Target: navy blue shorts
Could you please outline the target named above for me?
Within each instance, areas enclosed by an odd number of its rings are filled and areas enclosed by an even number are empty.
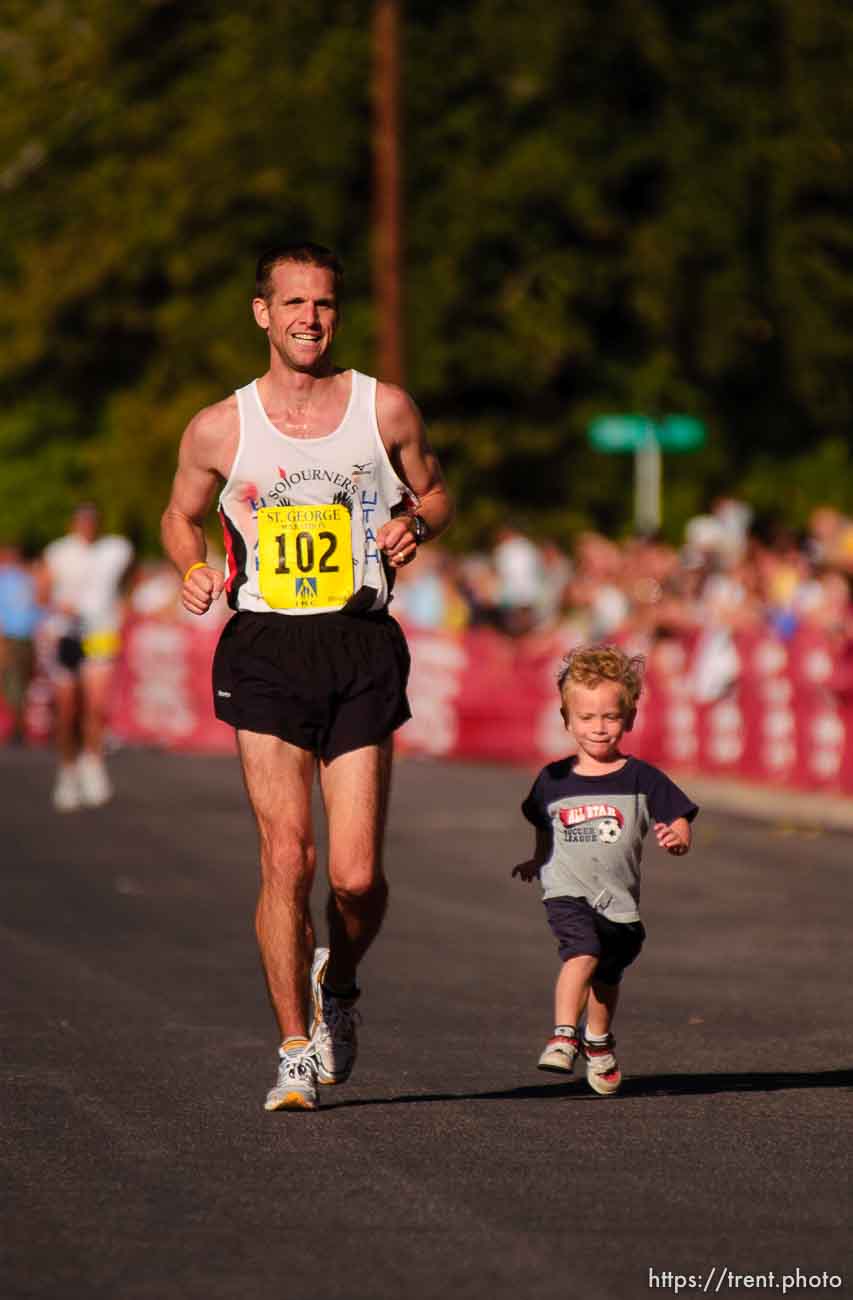
[[[568,896],[544,899],[549,924],[558,942],[560,958],[564,961],[579,955],[590,955],[600,958],[593,978],[597,982],[612,985],[620,983],[624,971],[638,956],[646,936],[645,928],[641,922],[620,923],[611,921],[594,909],[586,899]]]

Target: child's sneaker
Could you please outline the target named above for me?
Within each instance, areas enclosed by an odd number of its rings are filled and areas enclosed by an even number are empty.
[[[622,1081],[622,1076],[614,1053],[615,1041],[612,1035],[608,1035],[606,1039],[596,1042],[583,1041],[582,1050],[587,1063],[587,1080],[592,1089],[600,1095],[611,1095],[618,1091]]]
[[[547,1043],[538,1060],[538,1068],[545,1071],[551,1071],[566,1074],[571,1074],[579,1051],[579,1041],[576,1036],[554,1035]]]

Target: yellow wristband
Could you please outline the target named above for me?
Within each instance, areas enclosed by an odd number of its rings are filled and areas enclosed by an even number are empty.
[[[202,567],[208,567],[206,561],[198,561],[191,565],[184,574],[183,581],[185,583],[194,571]]]

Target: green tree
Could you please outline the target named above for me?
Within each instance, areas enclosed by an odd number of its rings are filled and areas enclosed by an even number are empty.
[[[630,526],[629,460],[592,452],[584,434],[590,418],[605,411],[687,412],[705,420],[711,436],[700,454],[666,458],[666,524],[672,533],[721,488],[772,497],[803,520],[811,493],[853,508],[848,474],[839,485],[839,454],[850,445],[853,302],[851,194],[853,13],[829,0],[695,0],[579,0],[535,12],[504,0],[408,0],[404,56],[408,385],[424,409],[463,506],[451,540],[460,547],[483,541],[509,511],[563,540],[590,523],[616,530]],[[249,314],[254,257],[274,239],[307,236],[336,246],[348,267],[341,361],[369,370],[373,363],[373,308],[370,297],[370,4],[365,0],[243,0],[147,0],[121,7],[99,0],[7,1],[0,16],[0,441],[7,534],[42,541],[59,530],[75,496],[98,496],[112,525],[132,530],[153,549],[180,431],[192,412],[244,382],[264,366],[264,343]]]
[[[33,483],[32,464],[44,462],[37,493],[14,500],[6,527],[29,528],[44,537],[57,530],[77,493],[92,494],[103,502],[108,522],[132,529],[153,547],[182,426],[196,408],[221,396],[264,366],[264,347],[249,312],[256,254],[272,241],[310,234],[344,249],[358,301],[365,301],[366,255],[358,237],[366,219],[366,37],[356,7],[293,0],[288,6],[153,2],[117,7],[95,0],[60,1],[50,6],[8,6],[0,41],[7,51],[0,182],[7,195],[0,221],[6,258],[0,270],[0,387],[11,422],[0,429],[7,484]],[[367,360],[369,320],[356,308],[349,341],[355,358]]]
[[[503,505],[534,507],[550,527],[560,506],[568,529],[582,516],[612,524],[629,519],[627,463],[589,452],[583,434],[590,416],[607,410],[684,411],[703,417],[712,432],[701,455],[666,459],[673,528],[715,491],[748,482],[757,459],[771,450],[774,478],[796,475],[799,449],[829,439],[849,440],[851,317],[849,182],[849,61],[853,46],[853,16],[829,3],[759,5],[750,0],[692,4],[619,2],[553,7],[536,15],[496,0],[463,6],[423,7],[410,25],[410,163],[410,281],[414,374],[440,411],[439,431],[463,497],[477,503],[468,521],[475,523]]]

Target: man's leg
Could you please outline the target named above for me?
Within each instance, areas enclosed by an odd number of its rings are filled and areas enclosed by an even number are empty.
[[[345,754],[321,766],[320,776],[328,823],[330,893],[328,907],[330,954],[324,980],[333,990],[346,990],[354,985],[357,966],[379,930],[386,910],[388,894],[382,859],[385,823],[392,768],[393,741],[389,738],[380,745],[365,747]]]
[[[103,758],[104,738],[115,666],[111,661],[84,660],[80,670],[82,750],[77,763],[77,773],[83,802],[92,807],[100,806],[111,800],[113,789]]]
[[[392,744],[390,739],[382,744],[349,752],[321,766],[321,781],[326,808],[329,837],[329,873],[330,893],[327,911],[330,949],[317,948],[311,972],[314,1013],[312,1039],[320,1084],[341,1084],[348,1079],[357,1055],[356,969],[381,925],[387,905],[388,890],[382,867],[383,834],[391,774]]]
[[[74,762],[79,751],[79,743],[77,731],[77,720],[79,692],[79,684],[76,676],[69,673],[63,673],[54,680],[55,722],[55,737],[60,763],[67,766]]]
[[[76,768],[76,764],[79,748],[77,727],[79,695],[79,685],[76,675],[69,672],[61,672],[54,679],[54,726],[55,742],[59,760],[52,798],[54,807],[61,812],[70,812],[81,808],[82,798]]]
[[[271,1000],[283,1040],[294,1037],[307,1037],[309,972],[315,940],[309,910],[310,893],[317,857],[311,820],[311,797],[315,760],[311,753],[271,736],[240,730],[237,734],[245,784],[259,830],[261,878],[256,915],[256,934]]]
[[[103,750],[105,729],[114,670],[113,662],[97,661],[84,661],[80,673],[82,697],[81,706],[82,751],[101,757]]]

